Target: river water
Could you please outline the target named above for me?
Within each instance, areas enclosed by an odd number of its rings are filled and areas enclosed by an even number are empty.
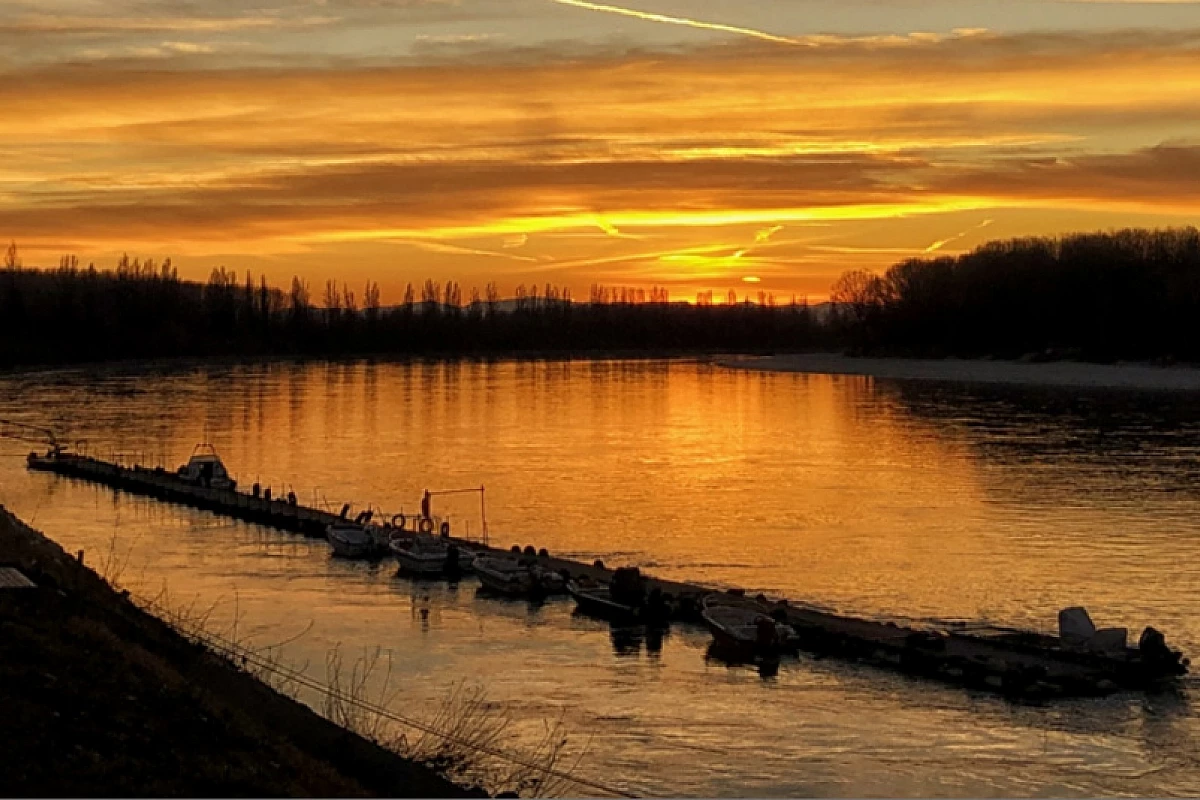
[[[400,364],[357,362],[71,369],[0,376],[0,417],[53,426],[98,456],[177,466],[201,440],[210,440],[245,487],[255,480],[310,503],[414,512],[422,491],[486,486],[486,522],[493,545],[534,544],[558,554],[640,567],[660,576],[759,589],[876,618],[975,618],[1052,630],[1058,608],[1083,603],[1102,626],[1158,627],[1189,654],[1200,655],[1200,482],[1200,408],[1188,397],[895,383],[860,377],[744,372],[686,360]],[[418,583],[396,576],[394,566],[332,560],[325,543],[25,470],[21,445],[0,442],[0,501],[73,552],[79,549],[142,595],[168,590],[171,604],[211,610],[210,624],[257,645],[280,642],[283,660],[325,680],[331,650],[350,663],[378,648],[392,671],[393,709],[427,719],[455,686],[478,687],[513,720],[506,747],[531,748],[548,722],[562,721],[575,774],[629,792],[668,795],[977,795],[1200,795],[1198,694],[1187,680],[1177,692],[1027,706],[855,665],[800,657],[771,677],[706,659],[707,633],[679,625],[660,643],[573,614],[569,599],[533,606],[476,596],[476,583]],[[458,533],[482,534],[478,495],[438,496],[433,511],[450,516]]]

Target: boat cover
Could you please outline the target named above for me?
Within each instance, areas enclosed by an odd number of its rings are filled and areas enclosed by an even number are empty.
[[[1096,633],[1096,628],[1086,610],[1082,607],[1069,607],[1060,611],[1058,616],[1060,638],[1065,645],[1074,646],[1081,646],[1087,644]]]
[[[1088,646],[1091,651],[1115,655],[1123,653],[1127,646],[1127,628],[1106,628],[1098,630],[1088,642]]]

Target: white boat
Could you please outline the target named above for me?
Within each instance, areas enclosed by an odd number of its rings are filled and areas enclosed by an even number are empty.
[[[772,655],[794,648],[797,642],[797,636],[793,627],[772,615],[770,607],[761,601],[740,595],[714,593],[705,597],[702,602],[702,618],[713,634],[717,644],[744,653],[759,655]]]
[[[194,449],[187,463],[178,468],[177,475],[182,480],[199,486],[232,490],[236,488],[236,481],[231,478],[215,450],[214,446],[210,444],[199,444]]]
[[[442,538],[425,535],[415,536],[393,536],[389,543],[389,548],[396,559],[402,571],[418,575],[443,575],[457,570],[461,572],[470,570],[475,557],[474,553]]]
[[[347,558],[368,558],[378,553],[378,543],[376,538],[366,526],[353,522],[348,521],[334,523],[326,527],[326,537],[330,544],[335,555]]]
[[[566,581],[561,575],[539,564],[535,559],[527,557],[518,559],[495,556],[481,557],[474,559],[472,567],[484,588],[505,595],[537,598],[566,591]]]

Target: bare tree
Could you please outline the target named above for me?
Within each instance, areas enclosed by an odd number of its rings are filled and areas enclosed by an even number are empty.
[[[840,313],[844,312],[850,315],[850,319],[856,323],[863,323],[882,305],[884,297],[884,288],[882,280],[877,276],[864,270],[856,270],[843,273],[831,287],[830,299]]]

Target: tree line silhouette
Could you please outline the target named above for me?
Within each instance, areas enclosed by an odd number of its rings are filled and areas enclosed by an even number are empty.
[[[1120,359],[1200,360],[1200,230],[1190,227],[1158,230],[1128,229],[1105,233],[1074,234],[1058,238],[1022,238],[990,242],[960,256],[902,260],[880,276],[858,270],[844,273],[832,287],[831,298],[837,310],[834,335],[854,353],[926,357],[1069,358],[1105,362]]]
[[[107,271],[65,255],[55,269],[23,269],[16,245],[10,245],[0,268],[0,366],[182,356],[276,355],[319,356],[360,355],[430,356],[626,352],[737,352],[845,348],[851,353],[921,357],[1076,358],[1086,360],[1151,359],[1200,361],[1200,232],[1192,228],[1155,230],[1133,229],[1050,238],[1021,238],[991,242],[963,255],[903,260],[880,275],[858,270],[844,273],[832,287],[830,313],[819,313],[805,302],[778,303],[766,292],[740,302],[733,291],[718,305],[708,291],[691,303],[671,302],[666,288],[592,286],[588,300],[576,301],[566,287],[521,285],[505,300],[495,282],[465,292],[458,282],[409,284],[400,303],[384,307],[378,284],[368,280],[360,296],[335,279],[326,282],[318,303],[307,281],[294,277],[286,290],[218,267],[204,283],[181,279],[171,262],[122,258]]]
[[[768,302],[715,306],[670,302],[666,288],[593,287],[589,302],[575,302],[567,288],[519,285],[510,299],[503,299],[495,282],[465,293],[460,283],[428,280],[418,287],[409,284],[399,305],[383,306],[378,284],[368,280],[360,296],[338,280],[326,281],[318,303],[308,282],[294,277],[287,291],[268,285],[265,278],[215,268],[206,283],[182,280],[170,259],[160,262],[122,257],[111,271],[82,266],[74,256],[64,256],[55,269],[24,269],[16,245],[9,246],[0,275],[0,366],[142,358],[281,355],[314,356],[361,355],[435,356],[627,351],[763,351],[818,343],[824,331],[805,302]]]

